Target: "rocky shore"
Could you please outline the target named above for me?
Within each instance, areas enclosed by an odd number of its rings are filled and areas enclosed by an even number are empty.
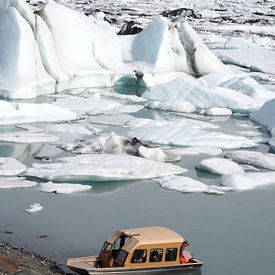
[[[15,274],[22,275],[46,275],[69,274],[64,271],[57,263],[50,259],[41,256],[37,254],[18,247],[13,246],[5,242],[0,242],[0,275],[11,275]]]

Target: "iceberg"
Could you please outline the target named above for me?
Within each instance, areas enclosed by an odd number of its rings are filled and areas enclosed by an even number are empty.
[[[231,152],[226,152],[225,157],[230,159],[234,161],[235,162],[243,164],[255,166],[261,168],[275,171],[275,155],[267,153],[268,154],[264,154],[260,152],[254,151],[235,151]]]
[[[256,110],[260,108],[261,104],[254,99],[248,96],[234,90],[221,87],[210,88],[201,84],[198,80],[187,80],[183,78],[179,78],[164,84],[155,86],[149,90],[145,92],[142,96],[147,99],[153,101],[170,102],[174,102],[175,105],[182,101],[190,103],[199,109],[209,109],[213,107],[227,108],[235,112],[248,113],[252,110]]]
[[[60,184],[49,182],[45,183],[40,183],[41,189],[39,189],[43,192],[49,193],[64,194],[71,194],[75,193],[84,192],[91,190],[92,186],[79,184],[72,184],[64,183]]]
[[[26,188],[35,186],[38,184],[35,182],[30,181],[23,179],[25,178],[18,178],[2,177],[4,178],[0,178],[0,189],[4,189],[19,188]]]
[[[220,186],[211,185],[211,186],[207,185],[200,181],[196,180],[193,179],[189,177],[179,176],[165,176],[167,177],[159,178],[155,179],[155,181],[159,183],[161,187],[168,189],[177,191],[185,193],[205,193],[209,194],[222,195],[227,191],[231,191],[231,188]]]
[[[68,157],[57,159],[61,162],[46,164],[39,164],[35,163],[32,168],[27,169],[26,175],[37,178],[58,182],[91,182],[96,181],[100,182],[109,181],[134,180],[145,179],[150,179],[158,177],[176,174],[181,174],[186,171],[182,168],[171,164],[153,161],[134,156],[124,155],[98,154],[94,154],[92,155],[81,155],[70,157]]]
[[[162,145],[177,146],[187,147],[190,146],[197,146],[201,147],[203,146],[218,147],[222,149],[229,149],[250,148],[255,147],[256,143],[244,137],[225,134],[220,132],[215,132],[197,129],[188,128],[180,127],[175,127],[169,124],[161,126],[155,125],[149,125],[141,127],[134,129],[129,133],[129,137],[138,139],[144,142],[158,144]]]
[[[22,173],[27,169],[26,166],[17,160],[13,158],[8,158],[0,157],[0,176],[16,176]]]
[[[237,174],[233,174],[223,175],[222,178],[222,184],[225,186],[232,187],[234,191],[235,190],[248,190],[265,186],[270,185],[274,185],[275,183],[275,172],[253,172],[255,173]]]
[[[12,103],[0,100],[0,106],[1,110],[0,117],[0,125],[6,125],[22,123],[41,122],[49,122],[64,121],[73,120],[77,118],[76,114],[66,109],[50,104],[43,103],[39,104],[29,103]]]
[[[24,143],[28,144],[41,143],[46,143],[55,142],[59,140],[59,138],[53,135],[42,133],[21,132],[20,132],[10,132],[12,133],[0,134],[0,142],[15,143]]]
[[[244,171],[242,167],[236,163],[227,159],[226,159],[215,157],[211,158],[210,158],[202,160],[196,167],[198,169],[210,172],[210,173],[220,175],[236,173],[244,173]]]
[[[42,210],[43,208],[43,206],[39,203],[35,203],[31,204],[29,208],[25,209],[27,213],[28,212],[29,214],[33,214]]]

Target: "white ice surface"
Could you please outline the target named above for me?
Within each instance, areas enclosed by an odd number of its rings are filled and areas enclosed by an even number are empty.
[[[0,134],[0,142],[17,143],[24,143],[28,144],[39,143],[46,143],[55,142],[59,140],[59,138],[53,135],[48,134],[44,133],[40,133],[22,132],[12,132],[10,133],[4,134]]]
[[[222,152],[223,151],[219,148],[215,147],[211,147],[205,146],[201,147],[197,146],[199,147],[192,147],[180,148],[168,149],[171,151],[184,156],[187,155],[195,155],[204,154],[212,156],[216,156],[221,154]]]
[[[8,158],[0,157],[0,176],[15,176],[20,174],[26,170],[26,166],[17,160],[13,158]]]
[[[89,185],[76,184],[72,184],[64,183],[60,184],[49,182],[46,183],[42,183],[40,184],[42,193],[43,192],[51,193],[64,194],[69,194],[88,191],[93,187]]]
[[[92,123],[100,125],[106,125],[119,126],[123,126],[128,123],[134,119],[134,117],[128,114],[120,113],[122,114],[110,114],[94,116],[90,117],[89,121]]]
[[[222,178],[222,184],[226,186],[231,187],[235,190],[251,190],[249,189],[259,188],[268,185],[275,185],[275,172],[255,172],[257,173],[236,174],[223,175]]]
[[[40,203],[35,203],[31,204],[29,208],[25,209],[27,213],[28,212],[30,214],[32,214],[40,211],[44,208],[43,207]]]
[[[175,174],[181,174],[185,171],[183,168],[170,164],[148,160],[143,158],[126,155],[94,154],[96,155],[80,155],[71,157],[67,157],[59,159],[60,163],[42,164],[33,164],[33,168],[29,168],[26,173],[27,175],[52,181],[61,182],[102,181],[138,180],[139,179],[148,179]]]
[[[200,181],[196,180],[193,179],[189,177],[179,176],[168,176],[166,177],[154,179],[164,188],[168,188],[166,189],[174,190],[185,193],[195,193],[200,192],[219,195],[223,195],[225,191],[231,191],[231,188],[227,188],[222,186],[218,186],[212,185],[211,186],[207,185]]]
[[[26,180],[23,178],[15,178],[3,177],[5,178],[0,178],[0,189],[20,188],[26,188],[35,186],[38,184],[35,182]]]
[[[229,158],[234,161],[238,163],[250,165],[270,170],[274,170],[275,172],[275,154],[268,154],[270,153],[265,154],[255,151],[233,151],[225,154],[225,157]]]
[[[235,112],[240,112],[247,113],[252,110],[257,109],[261,106],[256,100],[248,96],[234,90],[220,87],[210,88],[202,84],[198,81],[192,80],[188,80],[181,78],[177,79],[162,85],[158,85],[145,92],[142,96],[150,100],[166,102],[164,101],[174,102],[174,104],[178,104],[177,102],[186,101],[192,104],[197,108],[204,109],[208,109],[214,107],[226,108],[230,109]]]
[[[71,120],[76,119],[76,114],[70,111],[60,107],[49,104],[44,103],[40,104],[28,103],[12,103],[0,100],[0,107],[1,111],[0,116],[0,125],[5,125],[22,123],[39,122],[49,122]]]
[[[86,125],[63,123],[65,124],[56,124],[50,125],[47,127],[47,131],[59,132],[63,132],[74,133],[85,135],[90,135],[99,133],[101,130],[90,125],[86,126]]]
[[[257,146],[254,142],[246,138],[239,136],[230,135],[219,132],[208,131],[189,128],[179,127],[175,127],[172,125],[159,126],[155,125],[152,126],[148,125],[149,126],[140,127],[130,131],[129,136],[132,138],[136,137],[138,139],[145,142],[159,144],[164,145],[181,146],[185,147],[186,146],[203,146],[218,147],[222,149],[230,149],[249,148]]]
[[[176,112],[193,113],[197,112],[196,111],[196,107],[191,104],[191,103],[184,101],[177,101],[179,102],[171,101],[167,101],[163,102],[157,101],[151,101],[145,106],[151,109],[155,109],[159,110]]]
[[[206,115],[213,116],[228,116],[232,115],[232,111],[230,109],[217,107],[213,107],[211,108],[206,111]]]
[[[225,174],[238,173],[244,173],[244,171],[242,167],[236,163],[230,160],[216,157],[212,157],[214,158],[210,158],[202,160],[196,167],[197,168],[201,170],[207,171],[211,173],[221,175]]]
[[[248,68],[253,71],[258,71],[267,73],[271,74],[275,74],[275,55],[274,51],[269,50],[259,46],[247,40],[242,38],[238,38],[234,37],[229,39],[224,45],[223,49],[214,50],[215,54],[224,62],[231,63],[239,66]]]

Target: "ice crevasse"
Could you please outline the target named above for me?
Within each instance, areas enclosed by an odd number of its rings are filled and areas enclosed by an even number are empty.
[[[46,6],[35,14],[24,0],[1,0],[0,8],[0,96],[7,98],[33,98],[39,95],[61,91],[70,88],[85,87],[111,86],[126,75],[135,79],[134,65],[129,66],[125,61],[140,61],[145,63],[144,70],[144,79],[146,87],[172,80],[180,76],[192,79],[192,76],[199,76],[211,72],[223,71],[226,67],[206,47],[192,28],[186,21],[178,22],[176,27],[167,19],[159,17],[152,21],[146,29],[136,35],[121,37],[116,34],[112,26],[102,19],[87,16],[50,0]],[[204,64],[205,56],[208,64]]]

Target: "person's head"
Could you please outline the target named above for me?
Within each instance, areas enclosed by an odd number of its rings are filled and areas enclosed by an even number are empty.
[[[189,246],[189,242],[186,240],[185,240],[182,245],[184,247],[185,247]]]

